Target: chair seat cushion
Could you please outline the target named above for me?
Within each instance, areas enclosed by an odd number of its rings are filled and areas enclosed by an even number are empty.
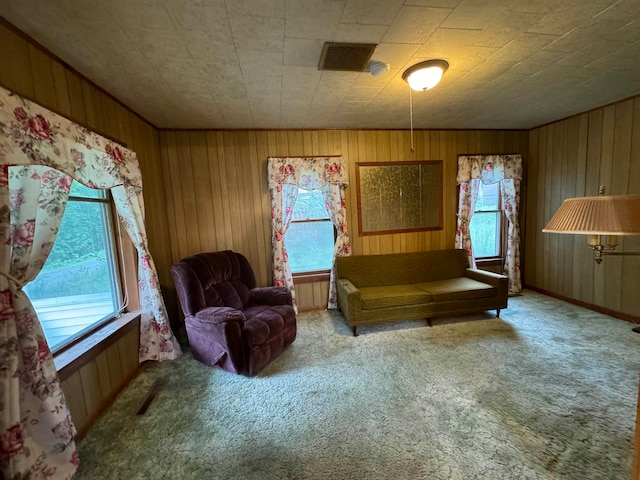
[[[423,290],[421,290],[411,285],[390,285],[387,286],[360,287],[362,309],[372,309],[412,305],[431,302],[432,298],[431,294]]]
[[[244,310],[246,321],[243,327],[243,334],[252,350],[263,344],[273,337],[281,334],[284,329],[296,323],[295,313],[292,306],[288,305],[266,306],[262,305],[248,308]]]
[[[196,313],[195,318],[201,322],[210,323],[222,323],[234,320],[237,321],[242,322],[246,319],[241,311],[231,307],[208,307]]]
[[[465,277],[456,278],[416,284],[417,288],[431,294],[435,302],[482,298],[489,297],[496,295],[496,290],[493,286]]]

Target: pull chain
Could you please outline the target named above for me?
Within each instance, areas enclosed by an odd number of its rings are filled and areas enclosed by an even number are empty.
[[[413,129],[413,116],[412,95],[412,89],[409,85],[410,97],[410,141],[411,143],[410,152],[413,153],[415,152],[414,144]]]

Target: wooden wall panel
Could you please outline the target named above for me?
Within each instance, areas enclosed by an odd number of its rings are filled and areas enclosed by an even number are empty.
[[[169,241],[163,178],[160,160],[158,136],[156,129],[64,64],[1,20],[0,23],[0,85],[87,127],[124,143],[138,155],[143,175],[147,217],[146,222],[150,248],[158,266],[162,286],[170,282],[169,269],[165,263],[171,259],[171,246]],[[139,323],[112,344],[104,354],[89,360],[71,375],[63,379],[62,383],[76,426],[83,433],[100,412],[138,370],[138,351]],[[134,261],[128,268],[135,272],[136,266]]]
[[[457,194],[456,175],[458,154],[521,153],[526,160],[528,149],[528,133],[524,131],[451,131],[427,130],[414,132],[415,153],[410,152],[410,133],[406,131],[374,130],[280,130],[258,131],[193,131],[161,130],[159,135],[170,236],[171,257],[162,263],[168,265],[194,253],[231,249],[244,253],[254,267],[259,285],[271,285],[271,206],[266,174],[268,157],[342,155],[348,164],[351,185],[348,189],[347,208],[353,255],[408,252],[452,247],[456,228]],[[444,229],[440,231],[368,236],[360,236],[358,231],[355,177],[356,162],[435,160],[444,160]],[[326,306],[327,282],[296,285],[296,294],[301,309]]]
[[[540,232],[566,197],[597,195],[599,186],[604,185],[607,194],[640,194],[640,97],[635,97],[529,131],[529,194],[527,198],[525,272],[525,284],[571,299],[619,313],[624,317],[640,317],[640,298],[635,291],[640,280],[640,256],[606,257],[600,265],[595,264],[592,252],[586,247],[586,237],[560,234],[545,234]],[[640,240],[636,237],[620,238],[619,250],[640,251]]]
[[[61,385],[69,405],[72,417],[80,438],[84,435],[91,425],[137,373],[140,367],[138,361],[139,324],[137,320],[132,328],[127,328],[120,338],[96,355],[90,355],[85,363],[77,370],[69,375],[62,378]]]

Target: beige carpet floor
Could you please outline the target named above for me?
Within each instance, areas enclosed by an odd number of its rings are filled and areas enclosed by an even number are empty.
[[[489,313],[438,319],[431,328],[419,320],[359,328],[359,336],[354,338],[339,311],[300,313],[296,342],[254,379],[209,368],[193,360],[188,352],[177,361],[148,364],[79,443],[81,464],[76,480],[125,479],[500,479],[626,479],[630,476],[640,360],[640,334],[631,333],[631,324],[526,290],[522,296],[511,297],[499,320]],[[135,415],[156,379],[164,383],[144,416]]]

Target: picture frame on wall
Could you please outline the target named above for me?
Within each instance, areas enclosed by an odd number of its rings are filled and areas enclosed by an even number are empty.
[[[377,235],[397,233],[426,231],[443,229],[443,160],[425,160],[423,161],[389,162],[356,162],[356,176],[358,223],[360,235]]]

